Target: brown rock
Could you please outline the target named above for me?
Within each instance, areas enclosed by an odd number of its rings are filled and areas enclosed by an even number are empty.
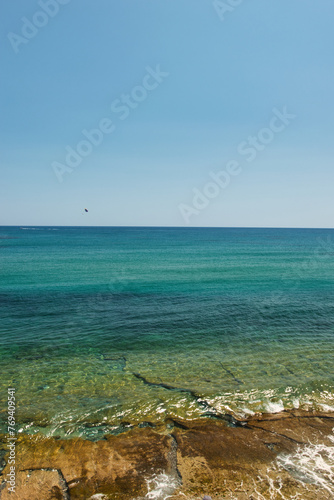
[[[274,434],[291,440],[301,444],[303,443],[316,442],[321,438],[327,444],[332,443],[325,437],[330,435],[334,424],[334,418],[324,414],[314,415],[306,412],[290,413],[286,412],[275,415],[265,415],[257,419],[250,419],[247,424],[250,427],[261,429]]]
[[[170,500],[202,500],[205,494],[215,500],[230,498],[237,500],[279,499],[301,498],[305,500],[328,500],[334,497],[331,491],[309,481],[301,482],[293,467],[286,471],[277,461],[277,457],[283,454],[294,454],[297,448],[308,446],[308,443],[334,445],[328,438],[334,426],[334,415],[302,412],[285,412],[275,415],[263,415],[240,422],[231,419],[229,424],[224,420],[202,419],[194,421],[174,421],[174,427],[167,436],[161,427],[161,434],[149,427],[137,428],[116,436],[109,436],[97,442],[80,439],[63,440],[38,436],[21,436],[17,443],[16,484],[16,494],[8,494],[8,484],[4,480],[9,469],[7,465],[2,473],[1,500],[90,500],[142,500],[147,492],[147,480],[155,474],[166,473],[175,479],[180,474],[180,488],[170,496]]]
[[[301,414],[297,417],[285,412],[278,415],[264,415],[258,418],[253,418],[244,423],[238,422],[236,427],[228,427],[218,422],[198,421],[187,423],[187,429],[179,428],[185,426],[185,422],[172,432],[178,444],[178,468],[182,476],[182,492],[189,498],[198,498],[205,493],[213,498],[234,498],[240,500],[247,499],[292,498],[299,493],[304,500],[310,499],[325,500],[333,498],[329,492],[312,484],[305,484],[305,486],[288,472],[277,466],[276,459],[279,454],[292,454],[300,444],[313,443],[333,444],[328,438],[334,423],[334,417],[314,417],[309,414]]]
[[[21,438],[17,446],[17,458],[16,469],[20,475],[20,488],[19,493],[8,495],[7,487],[3,489],[1,499],[24,500],[21,492],[24,487],[27,491],[27,500],[47,500],[57,497],[53,496],[59,481],[57,472],[43,474],[39,480],[39,485],[45,478],[45,486],[41,495],[34,497],[35,493],[39,486],[33,486],[35,475],[37,471],[48,469],[59,470],[65,481],[65,489],[68,488],[71,500],[89,498],[93,495],[99,493],[109,495],[108,498],[119,498],[132,500],[134,492],[145,495],[147,490],[145,479],[154,473],[170,472],[170,464],[168,458],[172,444],[172,437],[159,435],[148,428],[134,430],[120,436],[109,436],[103,440],[95,442],[80,439],[58,440],[25,436]],[[4,478],[8,470],[7,466],[3,472]],[[35,474],[30,474],[33,469]],[[48,491],[48,495],[43,491]]]
[[[67,486],[61,473],[56,470],[31,470],[27,471],[19,471],[16,476],[16,480],[15,493],[8,491],[8,483],[4,484],[1,494],[1,500],[7,500],[17,498],[21,500],[38,500],[43,498],[43,500],[68,500],[70,499]]]

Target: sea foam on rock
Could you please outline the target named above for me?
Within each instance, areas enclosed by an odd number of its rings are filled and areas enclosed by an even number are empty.
[[[24,435],[19,436],[17,447],[17,486],[15,495],[10,493],[5,479],[9,469],[8,463],[2,472],[1,500],[42,500],[67,499],[113,500],[120,498],[124,500],[202,500],[205,495],[212,498],[233,498],[237,500],[283,499],[302,498],[306,500],[331,500],[333,496],[330,484],[333,479],[333,439],[334,413],[314,413],[295,410],[290,412],[254,416],[230,426],[224,420],[205,418],[194,420],[175,421],[160,433],[150,427],[136,428],[115,436],[108,436],[96,442],[80,439],[58,439]],[[308,470],[302,469],[307,462],[310,466]]]

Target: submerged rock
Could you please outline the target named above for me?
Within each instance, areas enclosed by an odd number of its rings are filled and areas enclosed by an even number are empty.
[[[115,356],[111,354],[103,354],[102,356],[102,360],[108,362],[109,365],[112,370],[124,371],[124,370],[126,366],[126,358],[123,356]]]

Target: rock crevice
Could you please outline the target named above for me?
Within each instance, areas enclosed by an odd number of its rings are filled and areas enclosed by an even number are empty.
[[[304,447],[319,446],[324,450],[332,446],[333,413],[308,413],[296,410],[275,415],[255,416],[243,421],[238,421],[231,416],[222,418],[200,418],[196,420],[167,419],[165,431],[160,433],[149,426],[137,427],[116,436],[108,435],[99,441],[94,442],[82,439],[57,439],[40,436],[20,435],[17,445],[17,494],[11,494],[4,479],[9,470],[8,463],[2,472],[1,500],[77,500],[97,498],[130,500],[147,497],[148,481],[154,489],[156,480],[169,481],[168,489],[171,500],[202,498],[206,495],[216,498],[232,498],[236,500],[263,499],[268,500],[272,497],[273,487],[279,488],[280,494],[277,498],[302,498],[306,500],[328,500],[334,497],[333,485],[325,483],[328,488],[314,482],[300,480],[297,456]],[[293,470],[282,466],[282,457],[293,457]]]
[[[38,471],[51,472],[55,472],[59,475],[59,479],[60,483],[62,486],[63,500],[71,500],[69,487],[65,478],[61,470],[62,469],[48,468],[33,468],[29,469],[20,469],[20,472],[27,472],[28,474],[32,472]]]

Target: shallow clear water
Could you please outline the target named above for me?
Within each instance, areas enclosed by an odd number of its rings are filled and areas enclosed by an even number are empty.
[[[19,428],[27,433],[42,429],[46,434],[81,435],[96,439],[108,431],[117,432],[128,425],[143,422],[158,422],[174,416],[192,418],[205,414],[233,412],[239,415],[294,407],[334,409],[333,335],[334,331],[334,230],[170,228],[22,228],[1,227],[0,232],[1,278],[0,293],[0,341],[2,409],[5,403],[7,387],[14,386],[17,392]]]

